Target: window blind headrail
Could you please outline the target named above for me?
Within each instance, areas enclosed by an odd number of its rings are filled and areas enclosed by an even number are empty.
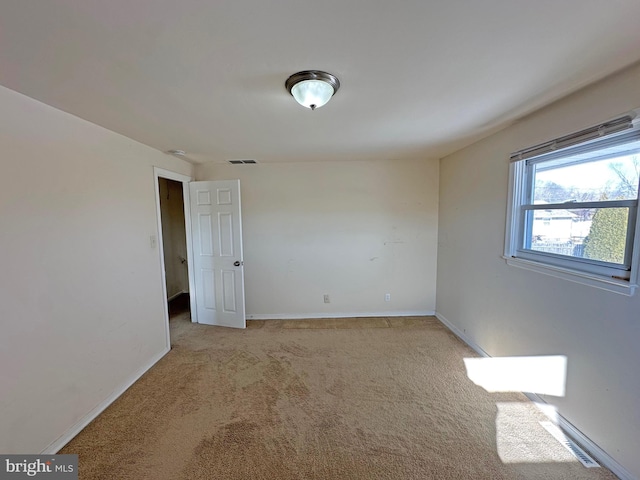
[[[627,115],[611,121],[579,131],[541,144],[512,153],[509,161],[514,162],[532,158],[563,149],[585,143],[622,132],[633,128],[633,116]]]

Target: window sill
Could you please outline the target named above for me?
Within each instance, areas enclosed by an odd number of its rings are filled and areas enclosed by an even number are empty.
[[[581,284],[601,289],[626,296],[633,296],[637,285],[624,280],[620,280],[612,278],[604,277],[578,271],[514,257],[503,256],[508,265],[548,275]]]

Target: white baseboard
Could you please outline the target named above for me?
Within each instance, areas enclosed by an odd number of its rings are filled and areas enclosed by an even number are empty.
[[[377,317],[389,317],[412,316],[435,316],[435,311],[393,311],[391,312],[360,312],[352,313],[308,313],[286,314],[247,314],[245,319],[252,320],[275,320],[312,319],[335,318]]]
[[[546,402],[543,398],[536,394],[524,392],[525,395],[544,413],[552,419],[568,436],[582,447],[602,465],[612,471],[620,480],[636,480],[638,479],[608,454],[567,420],[555,411],[554,407]],[[554,410],[554,416],[549,416],[548,412],[549,408]]]
[[[437,312],[436,311],[435,315],[438,320],[442,323],[457,336],[466,344],[482,357],[490,357],[490,355],[486,352],[478,345],[469,338],[467,337],[465,333],[461,331],[444,317],[444,316]]]
[[[549,415],[549,407],[554,408],[537,394],[522,392],[535,404],[536,404],[545,415],[549,416],[550,420],[557,424],[566,434],[569,437],[581,446],[601,464],[610,470],[622,480],[638,480],[632,474],[595,443],[569,422],[553,409],[555,413],[553,417]],[[490,357],[490,355],[468,337],[441,314],[437,312],[435,314],[436,318],[448,328],[466,344],[482,357]]]
[[[129,388],[145,373],[171,350],[167,348],[157,355],[153,357],[151,361],[141,368],[136,371],[130,378],[119,387],[111,393],[112,394],[89,412],[58,438],[46,447],[40,454],[45,455],[55,454],[70,441],[81,431]]]
[[[185,290],[184,290],[168,297],[167,300],[169,302],[180,296],[184,294],[188,294],[189,292]]]

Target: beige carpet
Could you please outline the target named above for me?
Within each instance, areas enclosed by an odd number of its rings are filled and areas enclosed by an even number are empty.
[[[519,393],[490,394],[468,380],[462,358],[476,355],[432,317],[278,321],[252,321],[244,331],[190,324],[187,313],[171,320],[173,350],[60,452],[80,454],[80,479],[228,479],[233,480],[350,479],[615,479],[606,468],[586,469],[538,423],[546,419]]]

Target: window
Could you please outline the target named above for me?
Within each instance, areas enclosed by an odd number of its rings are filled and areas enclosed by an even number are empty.
[[[598,126],[514,153],[511,157],[510,179],[511,183],[505,247],[505,258],[508,264],[530,269],[632,296],[637,285],[640,250],[640,223],[638,219],[638,206],[640,175],[640,126],[634,123],[633,116],[626,116]]]

